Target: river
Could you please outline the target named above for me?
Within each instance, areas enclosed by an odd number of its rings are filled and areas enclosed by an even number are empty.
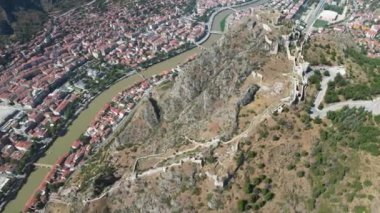
[[[56,139],[46,152],[45,156],[39,159],[37,163],[53,165],[59,157],[68,152],[72,143],[84,133],[96,115],[102,108],[107,103],[116,95],[134,84],[143,80],[141,76],[138,73],[116,83],[96,97],[88,106],[85,110],[82,111],[69,127],[65,135]],[[26,182],[18,192],[16,198],[7,204],[4,210],[5,213],[15,213],[20,212],[29,198],[40,183],[50,170],[46,168],[36,168],[29,176]],[[182,63],[192,55],[203,51],[199,48],[194,48],[176,56],[150,67],[142,72],[145,77],[149,77],[156,74],[159,74],[164,71],[173,68]],[[224,18],[233,13],[233,10],[224,10],[215,16],[211,30],[216,31],[221,31],[220,23]],[[222,37],[221,35],[212,34],[201,46],[209,47]],[[256,2],[239,8],[244,9],[256,5]]]

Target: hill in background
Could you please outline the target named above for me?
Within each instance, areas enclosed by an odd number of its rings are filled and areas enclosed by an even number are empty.
[[[19,41],[23,42],[27,41],[36,33],[41,30],[43,25],[48,19],[50,14],[65,11],[77,6],[88,0],[2,0],[0,3],[0,45],[5,44],[11,41]]]

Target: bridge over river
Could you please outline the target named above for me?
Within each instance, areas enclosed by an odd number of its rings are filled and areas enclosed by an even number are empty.
[[[225,32],[217,31],[210,31],[211,34],[216,34],[223,35],[224,33]]]
[[[36,167],[42,168],[46,168],[51,169],[53,166],[49,164],[37,163],[32,164]]]

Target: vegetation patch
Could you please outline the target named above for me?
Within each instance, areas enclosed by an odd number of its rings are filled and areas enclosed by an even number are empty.
[[[339,102],[341,97],[347,100],[370,100],[375,96],[380,95],[380,74],[378,73],[378,69],[380,66],[380,59],[375,59],[369,58],[365,55],[353,49],[347,49],[345,53],[347,58],[348,57],[361,67],[367,72],[363,73],[368,77],[368,82],[354,83],[347,80],[342,76],[338,74],[334,80],[328,84],[328,89],[325,98],[325,103],[330,103]]]
[[[337,12],[338,14],[342,14],[344,10],[344,8],[336,5],[326,4],[324,7],[325,10],[329,10]]]
[[[221,20],[220,24],[220,28],[222,32],[224,32],[226,27],[228,15],[226,16]]]
[[[317,90],[321,90],[321,86],[322,78],[323,78],[321,72],[318,70],[314,70],[314,73],[308,80],[310,84],[315,85],[315,86]]]
[[[254,210],[258,210],[264,206],[265,204],[273,199],[275,195],[271,190],[272,186],[272,180],[268,177],[265,175],[259,175],[251,180],[247,180],[245,184],[244,185],[243,189],[246,195],[247,199],[243,199],[239,200],[237,204],[237,208],[239,211]]]
[[[341,145],[349,147],[353,149],[358,149],[366,151],[376,156],[380,155],[380,129],[374,125],[373,118],[372,114],[368,112],[363,108],[350,108],[346,107],[341,110],[334,112],[328,112],[327,117],[331,120],[335,127],[327,129],[325,133],[321,134],[321,138],[326,140],[333,139],[333,145],[342,141]],[[350,140],[345,140],[348,138]]]
[[[323,20],[317,19],[314,24],[313,27],[318,28],[326,28],[329,24],[328,22]]]
[[[312,198],[311,203],[315,203],[317,199],[321,197],[332,202],[342,203],[342,201],[351,202],[358,196],[360,191],[365,187],[371,186],[371,182],[367,180],[362,183],[358,177],[352,181],[344,177],[350,172],[354,172],[356,166],[352,166],[358,159],[354,158],[360,150],[375,156],[380,155],[380,129],[374,123],[373,115],[362,108],[350,108],[346,107],[341,110],[334,112],[328,112],[327,117],[333,125],[320,131],[320,138],[315,145],[311,153],[312,161],[310,168],[310,180],[312,188]],[[348,183],[345,186],[341,186],[344,182]]]

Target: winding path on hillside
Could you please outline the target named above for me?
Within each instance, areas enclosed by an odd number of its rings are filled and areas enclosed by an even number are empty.
[[[331,67],[321,66],[319,67],[315,67],[312,69],[316,69],[321,70],[323,77],[323,79],[321,83],[321,91],[319,92],[318,93],[314,102],[314,106],[317,108],[322,102],[327,91],[328,87],[328,83],[331,81],[333,81],[338,74],[345,75],[346,72],[344,67],[338,66],[340,67]],[[323,74],[323,70],[327,70],[328,71],[330,75],[328,76],[324,76]]]
[[[195,146],[173,154],[171,154],[165,157],[166,153],[157,154],[153,154],[140,157],[135,161],[134,166],[133,172],[126,177],[123,177],[124,180],[130,181],[134,181],[138,178],[148,177],[156,174],[164,172],[173,167],[180,166],[185,162],[198,163],[200,161],[185,155],[190,152],[197,150],[199,148],[204,148],[198,151],[201,152],[210,147],[220,144],[229,144],[233,143],[238,142],[243,138],[247,137],[249,132],[256,128],[260,123],[271,116],[273,112],[284,104],[282,101],[273,104],[267,108],[261,113],[253,118],[252,119],[250,124],[247,129],[234,137],[228,141],[222,142],[218,139],[214,139],[210,141],[202,143],[189,138],[190,137],[185,136],[185,140],[187,140]],[[150,158],[159,158],[161,159],[153,168],[146,170],[139,174],[137,174],[135,169],[138,161],[143,159],[147,159]],[[95,198],[87,200],[83,200],[82,203],[85,205],[90,203],[95,202],[105,197],[112,192],[120,188],[122,181],[117,181],[113,186],[99,196]],[[162,159],[166,160],[171,159],[176,159],[176,162],[171,163],[171,164],[158,167],[158,163],[162,163],[164,161]]]
[[[323,101],[327,91],[329,82],[334,80],[337,74],[345,75],[345,68],[340,66],[332,67],[322,66],[320,67],[313,67],[313,69],[317,69],[321,70],[323,77],[321,84],[321,89],[318,93],[314,102],[314,106],[312,109],[311,117],[314,118],[318,117],[322,118],[326,117],[327,113],[330,111],[336,111],[341,109],[347,106],[352,108],[354,107],[358,108],[363,107],[368,111],[372,112],[375,116],[380,114],[380,96],[372,100],[349,100],[341,102],[330,104],[326,106],[320,110],[318,108]],[[330,76],[324,76],[323,73],[324,70],[327,70],[330,74]],[[310,77],[312,73],[308,75]]]
[[[379,97],[373,100],[362,100],[356,101],[350,100],[333,104],[329,105],[321,110],[317,110],[312,113],[311,116],[313,118],[318,117],[322,118],[326,116],[328,111],[336,111],[341,109],[346,106],[350,107],[351,108],[355,107],[358,108],[363,107],[368,111],[372,112],[375,116],[380,114],[380,97]]]

